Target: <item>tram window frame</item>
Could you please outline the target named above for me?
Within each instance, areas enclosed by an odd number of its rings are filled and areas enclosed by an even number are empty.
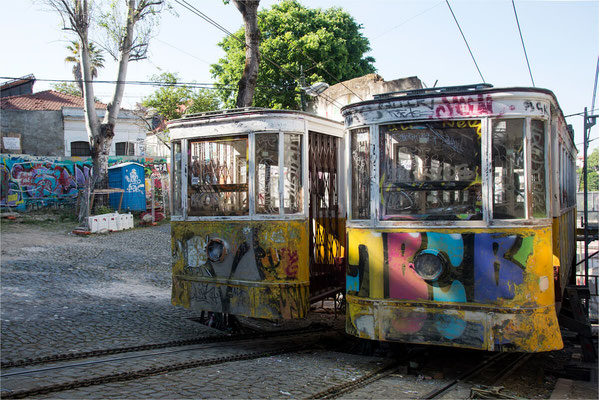
[[[549,161],[551,149],[549,135],[550,129],[548,120],[543,118],[535,117],[516,116],[507,118],[490,118],[489,133],[490,158],[488,162],[491,172],[489,180],[490,194],[489,206],[491,223],[511,222],[546,219],[550,217],[551,209],[551,198],[550,189],[552,185],[550,179],[551,165]],[[495,145],[494,128],[496,123],[502,121],[521,121],[523,128],[523,142],[522,153],[523,157],[524,187],[522,191],[524,200],[522,204],[523,215],[511,218],[502,214],[496,215],[495,191],[498,186],[495,180]],[[537,121],[543,128],[543,161],[542,166],[544,170],[541,176],[543,177],[544,202],[534,203],[534,190],[537,179],[533,178],[533,153],[539,150],[533,150],[533,134],[532,130],[533,121]],[[564,172],[567,168],[564,162],[564,154],[559,149],[557,162],[560,167],[560,177],[558,178],[560,187],[564,186]],[[535,211],[535,204],[543,204],[545,211],[539,210]],[[561,201],[561,195],[557,197]]]
[[[405,122],[382,124],[378,126],[379,138],[378,154],[380,169],[378,178],[381,183],[379,198],[379,218],[380,222],[391,221],[483,221],[483,197],[482,156],[483,152],[482,133],[483,121],[479,119],[468,120]],[[387,213],[388,198],[385,194],[399,192],[413,205],[408,205],[407,212]],[[390,161],[396,159],[395,166],[402,158],[401,165],[408,163],[410,167],[404,174],[406,179],[388,177]],[[405,133],[403,141],[395,139],[392,156],[387,157],[388,146],[398,130]],[[419,148],[425,145],[432,147],[423,155],[418,156],[414,151],[402,153],[402,149]],[[446,159],[440,154],[434,154],[439,147],[454,155]],[[395,175],[396,167],[392,167],[391,175]],[[421,205],[414,209],[414,200]],[[475,153],[475,157],[469,157],[473,149]],[[401,188],[414,188],[405,191]]]
[[[527,179],[530,179],[530,189],[528,192],[531,196],[530,202],[527,203],[529,207],[530,217],[536,219],[543,219],[548,217],[548,213],[550,209],[550,195],[548,190],[550,186],[548,170],[549,170],[548,161],[550,152],[548,144],[548,136],[549,128],[547,120],[535,118],[529,118],[527,124],[528,141],[530,150],[527,155],[528,159],[528,170]],[[542,149],[535,148],[537,139],[542,139]],[[534,126],[536,122],[543,131],[535,132]],[[540,175],[536,173],[538,170],[535,163],[542,168]]]
[[[171,141],[171,158],[172,162],[171,173],[171,196],[172,200],[171,207],[171,215],[174,216],[182,217],[184,208],[182,198],[183,200],[183,178],[182,174],[183,168],[183,158],[182,145],[181,141]]]
[[[371,128],[370,126],[349,129],[348,151],[348,155],[350,162],[350,171],[351,181],[349,185],[350,191],[350,220],[359,221],[371,221],[371,175],[372,171]],[[363,135],[367,140],[361,140],[360,146],[361,150],[357,150],[355,143],[355,135]],[[354,149],[360,152],[360,170],[358,174],[356,171],[356,157],[354,154]],[[358,187],[366,191],[361,196],[357,197]],[[355,181],[359,174],[362,181]],[[362,204],[358,205],[361,200]]]
[[[254,167],[252,172],[254,175],[254,211],[256,215],[281,215],[281,179],[282,175],[281,160],[284,156],[281,151],[280,140],[280,132],[255,132],[254,137]],[[267,186],[270,189],[266,192]],[[264,179],[260,179],[262,174]]]
[[[491,169],[491,181],[489,182],[491,189],[491,218],[494,220],[523,220],[527,219],[528,209],[528,198],[527,194],[528,190],[527,179],[528,174],[527,167],[527,121],[525,117],[519,117],[515,118],[495,118],[491,120],[489,136],[490,136],[491,158],[488,162]],[[508,191],[512,186],[508,184],[503,185],[503,176],[500,176],[501,182],[498,183],[497,169],[500,168],[500,173],[506,167],[502,166],[496,166],[495,162],[499,159],[496,155],[496,144],[495,129],[505,129],[505,133],[510,129],[508,125],[514,122],[519,123],[521,127],[521,136],[516,138],[516,142],[520,138],[520,147],[519,154],[521,165],[516,164],[512,174],[514,182],[518,176],[517,182],[519,187]],[[512,206],[514,213],[510,214],[497,212],[497,203],[502,200],[502,204],[510,204],[509,198],[506,203],[503,201],[504,197],[513,197],[515,201]],[[517,148],[506,148],[505,155],[512,154],[519,149]],[[505,187],[507,188],[500,193],[496,190]],[[522,201],[517,201],[518,197],[521,197]],[[520,208],[516,215],[516,207]],[[505,128],[499,126],[504,123]],[[515,141],[512,145],[517,146]],[[509,132],[516,132],[513,129]],[[506,175],[506,179],[510,177]]]
[[[186,216],[195,217],[245,217],[249,215],[249,172],[250,166],[248,162],[250,140],[249,135],[237,135],[213,137],[201,137],[187,140],[187,186],[185,191],[186,205]],[[232,153],[224,155],[229,159],[224,162],[231,161],[232,154],[234,172],[231,179],[240,179],[240,182],[227,182],[230,176],[226,175],[220,176],[209,176],[202,173],[202,166],[213,159],[211,155],[205,155],[210,157],[195,165],[193,161],[199,161],[200,155],[196,156],[198,160],[194,160],[192,148],[194,144],[203,143],[209,143],[208,149],[211,154],[213,147],[221,155],[228,150],[220,146],[233,141],[245,141],[245,152],[238,155]],[[213,210],[193,210],[191,196],[195,194],[205,194],[199,198],[200,202],[203,196],[207,208],[213,200],[207,200],[208,196],[217,199]],[[229,201],[229,210],[225,210],[222,204],[223,194],[230,194],[224,197]],[[215,182],[201,182],[201,180],[206,181],[206,177],[219,180]],[[231,194],[238,195],[236,200]],[[215,168],[211,163],[212,172]],[[218,165],[217,170],[222,166]],[[239,209],[235,210],[236,205]]]

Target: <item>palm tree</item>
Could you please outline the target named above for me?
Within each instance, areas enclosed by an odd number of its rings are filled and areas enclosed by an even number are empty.
[[[78,41],[73,41],[66,47],[71,53],[71,55],[65,58],[65,62],[73,63],[73,75],[79,86],[81,93],[83,93],[83,87],[80,57],[80,45]],[[104,67],[104,57],[101,50],[94,45],[91,41],[89,44],[89,52],[90,58],[92,79],[98,77],[98,70]]]

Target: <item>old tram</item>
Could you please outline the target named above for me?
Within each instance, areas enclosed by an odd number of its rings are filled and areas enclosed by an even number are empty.
[[[172,303],[200,311],[273,319],[305,318],[311,302],[342,291],[344,287],[345,209],[339,188],[345,178],[341,163],[344,149],[343,124],[303,112],[250,108],[190,115],[169,123],[172,141],[173,216],[172,221],[173,282]]]
[[[355,336],[375,340],[433,344],[489,350],[535,352],[557,349],[563,347],[556,314],[561,292],[573,262],[575,247],[575,145],[554,95],[550,90],[527,88],[494,88],[489,84],[391,93],[342,108],[347,134],[347,163],[351,166],[347,192],[348,201],[347,241],[348,245],[346,330]]]

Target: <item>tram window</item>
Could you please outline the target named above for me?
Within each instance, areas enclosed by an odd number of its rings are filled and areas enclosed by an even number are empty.
[[[298,134],[293,134],[285,133],[284,138],[284,208],[285,214],[303,213],[302,166],[302,136]]]
[[[351,204],[352,214],[352,219],[370,219],[370,149],[369,128],[351,129],[352,188]]]
[[[172,178],[173,186],[172,190],[173,206],[173,215],[182,215],[181,193],[182,189],[181,168],[182,159],[181,148],[181,142],[172,142],[173,154],[173,158],[174,160],[172,170],[173,177]]]
[[[524,143],[525,119],[507,119],[505,120],[494,120],[492,124],[492,159],[493,181],[493,218],[500,219],[520,219],[525,218],[525,186],[524,163]]]
[[[279,148],[278,133],[261,133],[256,135],[255,156],[255,205],[257,214],[279,214]]]
[[[188,212],[189,216],[247,215],[249,211],[248,204],[247,163],[247,155],[248,141],[247,137],[233,137],[235,138],[211,139],[191,141],[189,147]]]
[[[546,195],[545,166],[545,125],[544,121],[538,120],[531,120],[531,164],[532,186],[532,199],[533,217],[538,218],[547,218]]]
[[[463,219],[478,220],[482,219],[482,200],[480,171],[481,163],[480,120],[386,125],[380,127],[381,175],[381,218],[387,220],[423,219],[430,220],[452,220]]]

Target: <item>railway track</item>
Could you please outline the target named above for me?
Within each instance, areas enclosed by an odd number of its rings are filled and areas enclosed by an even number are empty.
[[[209,343],[191,344],[187,341],[155,344],[151,349],[139,349],[143,346],[82,352],[70,358],[58,354],[55,360],[37,359],[35,363],[19,364],[21,367],[37,365],[44,363],[49,365],[36,369],[13,367],[8,371],[2,370],[2,398],[6,399],[32,397],[97,385],[135,380],[155,375],[237,361],[248,360],[301,351],[315,347],[324,336],[335,334],[318,327],[309,329],[293,330],[267,333],[240,335],[216,342],[212,339]],[[72,379],[73,375],[84,378]],[[118,357],[109,357],[117,354],[122,354]],[[163,349],[157,353],[156,349]]]
[[[69,353],[56,354],[37,358],[29,358],[12,361],[4,361],[0,363],[0,369],[4,370],[12,368],[23,367],[56,362],[74,360],[100,356],[142,351],[160,349],[171,347],[185,346],[199,344],[228,342],[242,340],[249,340],[314,332],[319,332],[328,329],[323,326],[315,325],[300,329],[292,329],[267,332],[259,332],[244,334],[220,336],[201,337],[192,339],[153,343],[141,345],[101,349]]]
[[[478,387],[494,386],[499,384],[512,373],[521,366],[528,361],[533,354],[529,353],[497,353],[492,355],[473,367],[460,374],[457,378],[446,384],[433,390],[420,399],[436,399],[441,398],[452,390],[458,385],[462,383],[472,382],[474,378],[477,378],[476,385]]]
[[[458,377],[426,394],[420,399],[439,399],[455,388],[458,384],[470,382],[484,373],[487,373],[485,377],[476,381],[477,385],[471,386],[472,393],[485,392],[487,387],[494,390],[494,398],[514,398],[510,396],[504,396],[498,392],[498,388],[491,385],[498,385],[513,372],[525,363],[533,355],[525,353],[497,353],[486,358],[474,366],[461,373]],[[329,387],[307,398],[306,400],[339,398],[346,394],[365,387],[389,376],[397,372],[400,367],[407,362],[408,357],[393,360],[386,363],[379,368],[359,378]],[[476,398],[486,398],[484,397],[472,397]],[[426,351],[421,348],[421,352]]]

